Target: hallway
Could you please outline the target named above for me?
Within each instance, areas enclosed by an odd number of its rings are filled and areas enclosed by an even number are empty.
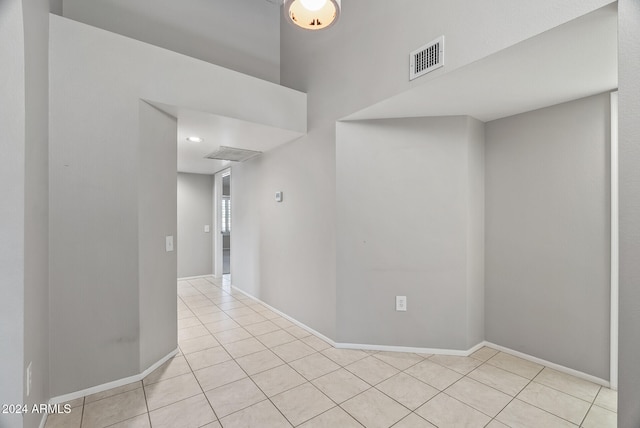
[[[611,390],[489,348],[483,348],[468,357],[337,349],[257,302],[231,288],[227,280],[201,279],[178,281],[178,319],[180,353],[142,381],[69,402],[73,408],[69,415],[50,415],[46,428],[97,428],[260,427],[394,427],[398,428],[447,427],[571,427],[600,428],[615,427],[617,394]]]

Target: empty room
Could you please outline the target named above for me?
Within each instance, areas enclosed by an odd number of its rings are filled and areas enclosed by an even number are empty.
[[[640,424],[640,318],[640,83],[640,6],[636,0],[497,1],[257,0],[0,0],[0,69],[1,191],[0,428],[364,427],[371,428],[526,427],[637,428]]]

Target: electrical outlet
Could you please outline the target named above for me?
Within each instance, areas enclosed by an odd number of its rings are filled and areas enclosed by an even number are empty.
[[[174,251],[174,243],[173,236],[166,236],[166,252],[170,252]]]
[[[396,296],[396,311],[407,311],[407,297],[405,296]]]
[[[32,379],[32,362],[30,362],[27,367],[26,372],[26,395],[29,396],[31,391]]]

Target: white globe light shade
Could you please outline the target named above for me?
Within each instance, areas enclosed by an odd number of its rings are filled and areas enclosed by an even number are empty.
[[[321,9],[325,6],[327,0],[300,0],[300,1],[304,7],[310,11],[317,11]]]
[[[333,25],[337,21],[341,11],[341,0],[285,0],[284,5],[284,12],[287,19],[290,23],[307,30],[319,30],[327,28]]]

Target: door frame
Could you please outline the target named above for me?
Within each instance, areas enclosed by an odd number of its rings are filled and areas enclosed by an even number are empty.
[[[610,141],[611,183],[611,263],[610,267],[611,273],[611,303],[610,340],[610,388],[614,390],[618,389],[618,349],[619,345],[618,341],[619,327],[619,217],[618,150],[618,90],[611,93],[610,98],[611,122],[610,120],[611,137]]]
[[[213,199],[214,226],[213,243],[213,274],[215,278],[222,278],[223,272],[223,248],[222,225],[222,209],[221,211],[223,188],[222,183],[224,177],[231,175],[231,168],[227,168],[214,174]]]

